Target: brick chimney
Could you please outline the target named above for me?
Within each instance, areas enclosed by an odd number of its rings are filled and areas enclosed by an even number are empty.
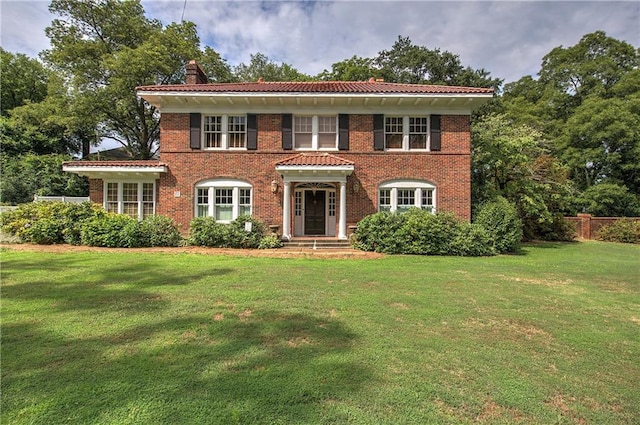
[[[186,84],[190,85],[195,84],[204,84],[208,83],[207,77],[195,60],[191,60],[186,67]]]

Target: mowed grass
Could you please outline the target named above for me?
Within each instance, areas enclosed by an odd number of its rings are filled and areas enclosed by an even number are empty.
[[[2,250],[2,258],[2,424],[586,424],[632,424],[640,422],[640,246],[591,242],[568,244],[534,244],[525,247],[522,255],[475,258],[393,256],[380,259],[262,258],[130,252],[69,253],[61,254]]]

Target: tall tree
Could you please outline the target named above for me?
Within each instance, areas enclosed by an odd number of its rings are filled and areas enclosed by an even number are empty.
[[[325,81],[365,81],[372,77],[382,77],[380,70],[376,67],[375,67],[373,59],[359,57],[355,55],[349,59],[348,59],[332,64],[331,71],[325,70],[317,76],[319,79]]]
[[[234,68],[234,72],[238,80],[243,81],[257,81],[261,78],[265,81],[308,81],[313,78],[305,74],[301,73],[292,66],[286,63],[279,64],[271,60],[265,55],[260,53],[250,55],[250,60],[248,64],[240,64]]]
[[[5,50],[0,47],[0,74],[2,77],[2,89],[0,92],[0,110],[2,115],[5,116],[13,109],[28,103],[36,103],[41,101],[47,96],[47,86],[50,74],[48,70],[36,59],[30,58],[23,54],[19,53],[12,53]]]
[[[134,158],[146,159],[152,157],[156,151],[159,134],[158,112],[154,108],[135,96],[136,86],[175,83],[183,81],[185,64],[190,60],[199,56],[199,41],[194,24],[187,22],[163,26],[159,21],[146,18],[139,0],[122,2],[115,0],[53,0],[49,10],[59,17],[45,30],[51,41],[51,49],[43,53],[43,57],[53,66],[67,75],[74,94],[74,109],[78,117],[89,122],[97,122],[95,130],[101,138],[112,138],[126,148]]]

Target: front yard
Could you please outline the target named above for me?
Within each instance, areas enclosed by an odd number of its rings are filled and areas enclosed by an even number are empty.
[[[401,256],[377,258],[270,258],[204,255],[195,253],[95,252],[59,253],[2,249],[2,379],[1,422],[15,424],[449,424],[633,424],[640,416],[640,246],[589,242],[568,244],[536,244],[525,246],[522,255],[475,258]]]

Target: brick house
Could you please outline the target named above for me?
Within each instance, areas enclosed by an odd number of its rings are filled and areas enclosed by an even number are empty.
[[[381,210],[400,211],[414,206],[432,211],[450,211],[467,221],[471,215],[470,115],[472,110],[492,98],[493,89],[387,83],[374,79],[364,82],[265,82],[208,84],[198,65],[193,61],[188,64],[186,84],[137,87],[137,94],[161,111],[160,126],[159,161],[73,161],[64,164],[63,170],[90,177],[90,200],[104,205],[107,210],[142,218],[152,213],[172,217],[185,230],[195,216],[214,216],[218,221],[229,222],[245,212],[278,229],[283,238],[312,235],[347,239],[348,228],[367,215]]]

